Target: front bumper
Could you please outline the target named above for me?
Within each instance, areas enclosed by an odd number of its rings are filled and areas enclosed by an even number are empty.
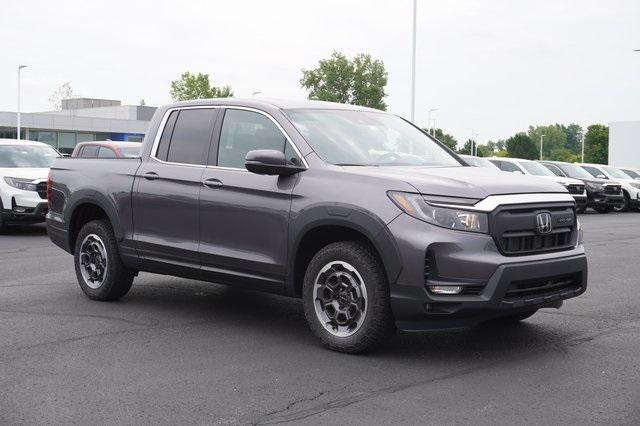
[[[397,281],[390,285],[391,305],[398,329],[413,331],[462,327],[502,316],[544,307],[559,307],[563,300],[577,296],[587,289],[587,261],[581,244],[571,249],[557,252],[520,256],[505,256],[500,253],[492,237],[488,235],[448,230],[429,225],[402,214],[388,226],[395,238],[402,258],[403,268]],[[462,285],[466,290],[460,295],[434,295],[427,290],[427,284]],[[426,277],[425,258],[429,258],[429,252],[432,256],[429,277],[436,276],[435,280]],[[518,293],[520,286],[530,286],[532,290]],[[554,285],[567,280],[567,285]]]
[[[588,202],[588,207],[619,207],[623,205],[624,199],[622,194],[610,194],[602,192],[596,192],[590,194]]]
[[[11,209],[3,209],[1,212],[4,223],[17,224],[23,223],[27,224],[44,222],[45,220],[48,208],[47,202],[40,202],[34,207],[26,207],[13,203]]]

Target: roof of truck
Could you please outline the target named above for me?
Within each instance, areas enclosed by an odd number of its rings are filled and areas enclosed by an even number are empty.
[[[177,102],[167,107],[188,106],[215,105],[246,106],[249,107],[262,107],[267,106],[282,109],[322,109],[345,110],[351,110],[377,112],[382,112],[382,111],[367,107],[331,102],[312,100],[289,100],[273,98],[260,97],[262,98],[220,98],[193,100]]]

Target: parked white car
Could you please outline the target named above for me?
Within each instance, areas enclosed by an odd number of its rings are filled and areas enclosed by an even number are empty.
[[[640,180],[640,169],[639,169],[624,167],[617,168],[632,178],[636,180]]]
[[[492,157],[487,159],[490,161],[504,172],[508,172],[525,175],[530,175],[552,180],[564,186],[573,197],[576,203],[577,210],[580,214],[585,211],[587,206],[587,194],[584,183],[580,180],[558,176],[541,164],[535,161],[522,159],[499,157]]]
[[[30,141],[22,141],[7,139],[0,139],[0,232],[4,230],[8,224],[44,222],[47,209],[47,183],[49,168],[55,159],[61,157],[59,153],[49,145],[42,143]]]
[[[615,180],[621,184],[624,197],[623,204],[619,207],[613,209],[616,211],[625,211],[629,209],[636,209],[640,208],[640,182],[636,179],[621,170],[611,166],[607,166],[599,164],[581,163],[583,164],[577,164],[580,166],[590,174],[597,178],[609,180]]]

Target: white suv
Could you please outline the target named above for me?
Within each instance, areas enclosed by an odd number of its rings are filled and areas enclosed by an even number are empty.
[[[535,161],[522,159],[499,157],[492,157],[487,159],[503,171],[519,174],[535,176],[552,180],[564,186],[573,197],[576,203],[577,212],[582,213],[586,210],[587,204],[587,193],[583,182],[572,178],[558,176],[541,164]]]
[[[42,143],[30,141],[20,141],[8,139],[0,139],[0,232],[4,230],[7,224],[20,223],[31,223],[44,222],[47,209],[47,183],[49,168],[53,161],[61,155],[50,146]]]
[[[636,209],[640,208],[640,182],[636,179],[619,169],[614,167],[598,164],[581,163],[583,164],[577,164],[580,166],[595,178],[610,180],[614,180],[620,183],[622,187],[624,198],[623,204],[619,207],[614,207],[614,211],[625,211],[631,208]]]

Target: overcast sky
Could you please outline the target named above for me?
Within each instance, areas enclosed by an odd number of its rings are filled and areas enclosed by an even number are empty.
[[[126,104],[137,104],[142,97],[149,106],[170,102],[169,83],[185,71],[210,73],[215,84],[232,86],[237,96],[250,96],[255,91],[282,98],[304,98],[307,94],[298,86],[302,68],[311,68],[336,49],[350,56],[363,51],[383,60],[389,75],[387,102],[391,111],[408,118],[410,111],[411,0],[335,0],[119,1],[2,0],[0,11],[0,110],[16,111],[17,64],[30,65],[23,73],[22,110],[31,112],[51,109],[47,98],[67,80],[78,96],[119,99]],[[576,122],[583,124],[640,119],[640,51],[640,4],[639,0],[591,1],[587,0],[418,0],[417,124],[426,125],[428,109],[437,107],[436,124],[462,141],[470,137],[472,128],[479,133],[480,142],[504,138],[531,125]]]

